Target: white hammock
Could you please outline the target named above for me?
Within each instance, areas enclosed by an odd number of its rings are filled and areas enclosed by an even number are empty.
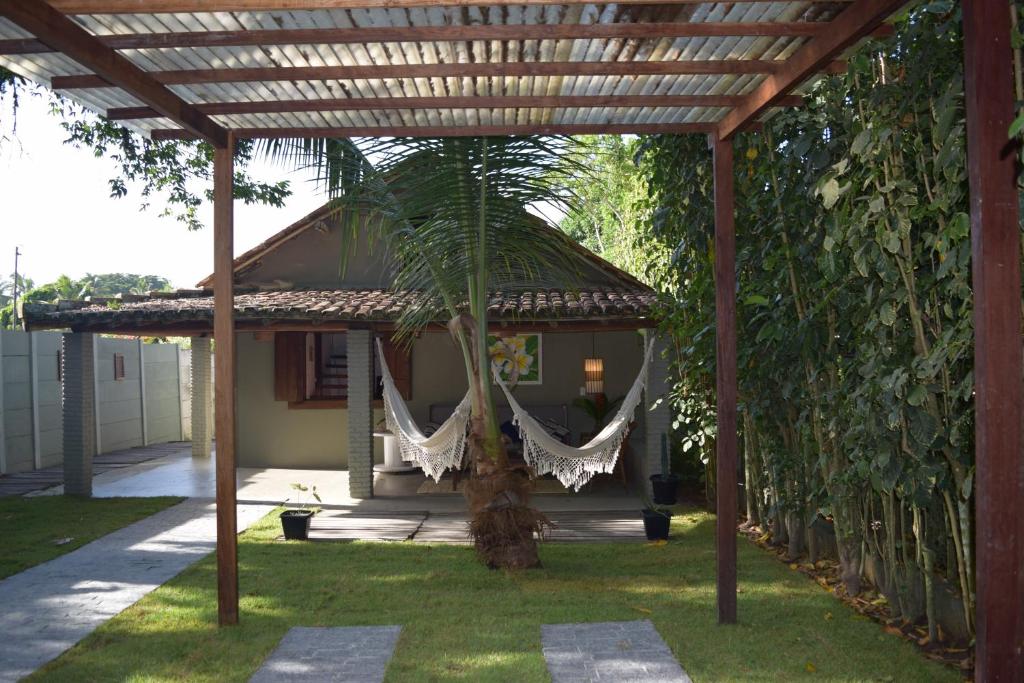
[[[398,438],[402,459],[417,463],[426,474],[438,482],[446,469],[461,468],[471,408],[469,391],[458,405],[452,415],[430,436],[426,436],[419,430],[395,384],[385,359],[381,342],[377,340],[378,351],[381,365],[386,428]]]
[[[626,395],[613,419],[594,437],[586,444],[578,448],[569,446],[552,437],[516,400],[497,372],[495,377],[513,412],[514,422],[519,428],[523,443],[524,458],[535,470],[538,475],[552,473],[564,485],[577,491],[597,473],[611,473],[614,467],[645,386],[649,363],[653,348],[653,338],[647,346],[640,371],[632,387]]]

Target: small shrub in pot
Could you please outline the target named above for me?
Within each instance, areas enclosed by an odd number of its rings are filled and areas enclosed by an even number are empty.
[[[669,458],[666,434],[661,434],[661,473],[650,476],[654,497],[654,503],[658,505],[670,506],[677,504],[677,492],[680,480],[678,476],[670,472]]]
[[[291,487],[297,494],[295,507],[284,510],[280,515],[284,537],[288,540],[308,540],[308,536],[311,519],[319,509],[303,506],[303,494],[308,493],[318,502],[322,502],[315,486],[308,487],[300,483],[292,483]]]
[[[642,511],[645,533],[647,540],[651,541],[664,540],[668,540],[672,513],[670,509],[658,505],[647,499],[645,507]]]

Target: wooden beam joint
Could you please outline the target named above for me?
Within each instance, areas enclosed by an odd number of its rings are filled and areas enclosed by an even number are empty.
[[[112,49],[104,45],[79,25],[43,1],[0,0],[0,14],[29,32],[41,41],[98,74],[107,82],[125,90],[162,114],[176,121],[186,129],[217,146],[224,147],[227,143],[227,132],[221,127],[159,83],[149,74]]]

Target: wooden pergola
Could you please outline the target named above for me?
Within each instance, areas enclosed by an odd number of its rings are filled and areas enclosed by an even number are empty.
[[[732,137],[739,131],[753,129],[777,107],[800,105],[799,90],[821,73],[843,68],[842,54],[868,35],[887,32],[884,23],[907,0],[742,0],[722,3],[699,0],[627,0],[613,4],[557,0],[159,0],[0,0],[0,63],[154,139],[200,138],[215,147],[214,189],[218,580],[220,623],[238,622],[235,465],[235,328],[233,318],[233,144],[237,138],[627,133],[706,134],[714,153],[717,358],[717,476],[720,483],[717,503],[718,613],[722,624],[736,622],[737,398]],[[1022,456],[1022,363],[1020,249],[1016,176],[1017,150],[1006,135],[1013,116],[1009,3],[1004,0],[975,0],[963,4],[963,16],[976,339],[977,675],[980,681],[1024,681],[1024,460]]]

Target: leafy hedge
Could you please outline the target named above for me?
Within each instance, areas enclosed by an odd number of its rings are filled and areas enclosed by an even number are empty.
[[[821,529],[834,531],[845,590],[856,595],[866,577],[883,591],[896,615],[927,621],[933,641],[943,629],[968,639],[973,632],[973,332],[959,5],[936,1],[915,9],[899,22],[894,37],[865,45],[850,59],[847,73],[823,79],[809,92],[808,106],[776,114],[760,134],[739,137],[735,147],[738,292],[738,360],[747,511],[751,522],[765,525],[791,555],[827,553]],[[636,144],[638,171],[647,184],[645,219],[631,239],[646,246],[648,278],[665,292],[665,326],[677,347],[675,401],[683,447],[702,454],[714,473],[714,327],[712,166],[706,140],[695,136],[654,136]]]

